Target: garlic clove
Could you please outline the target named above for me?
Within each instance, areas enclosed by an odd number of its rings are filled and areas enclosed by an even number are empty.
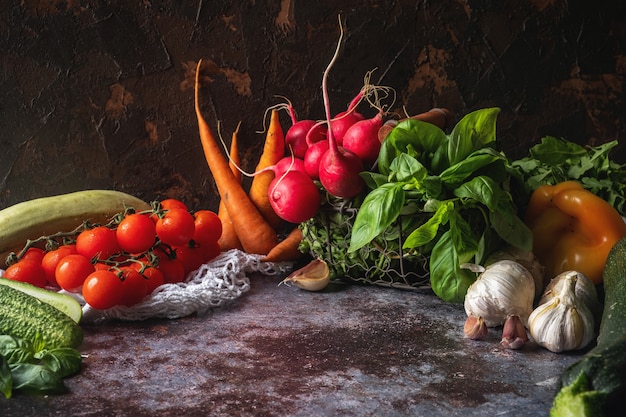
[[[478,340],[482,339],[486,337],[488,333],[488,329],[482,317],[468,316],[465,322],[464,327],[464,332],[467,337],[473,340]]]
[[[595,321],[592,311],[576,295],[576,284],[579,278],[576,273],[567,274],[560,278],[563,282],[558,285],[559,292],[547,298],[547,301],[535,308],[528,319],[528,326],[530,334],[537,344],[555,353],[585,348],[595,337]]]
[[[510,315],[506,320],[504,324],[501,344],[508,349],[519,349],[523,347],[528,340],[528,337],[526,329],[519,316],[515,315]]]
[[[320,259],[315,259],[303,267],[293,272],[281,282],[279,284],[293,283],[300,288],[309,291],[319,291],[325,288],[330,282],[330,271],[327,263]]]

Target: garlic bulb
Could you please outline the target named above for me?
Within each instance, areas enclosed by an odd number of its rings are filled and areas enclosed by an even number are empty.
[[[602,307],[596,289],[595,285],[587,276],[580,272],[576,271],[565,271],[551,280],[546,287],[537,305],[544,304],[559,294],[565,282],[565,276],[576,273],[577,277],[575,288],[575,292],[576,298],[585,304],[591,311],[595,318],[599,319],[602,312]]]
[[[512,260],[518,262],[528,270],[533,275],[535,286],[535,298],[538,298],[542,293],[547,281],[546,277],[544,273],[544,268],[535,256],[533,252],[525,251],[513,246],[509,246],[496,252],[489,256],[485,263],[487,266],[499,260]]]
[[[465,310],[468,316],[481,317],[484,321],[487,327],[495,327],[503,324],[508,316],[513,315],[519,316],[523,324],[526,324],[528,317],[532,310],[535,291],[533,275],[520,263],[510,260],[501,260],[490,265],[485,268],[471,264],[462,266],[482,273],[468,289],[464,301]]]
[[[581,349],[587,346],[595,337],[594,327],[595,323],[593,314],[589,307],[576,294],[577,281],[582,278],[574,270],[560,276],[559,283],[554,283],[551,295],[546,297],[546,301],[533,310],[528,320],[528,326],[530,334],[537,344],[553,352],[560,352]],[[558,287],[558,292],[554,291]]]

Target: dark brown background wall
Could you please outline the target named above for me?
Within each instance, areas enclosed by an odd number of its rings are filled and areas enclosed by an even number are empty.
[[[437,106],[451,109],[459,116],[484,106],[502,107],[498,122],[500,146],[513,157],[521,156],[544,135],[561,136],[579,143],[595,145],[614,139],[626,141],[624,82],[626,74],[626,10],[621,1],[509,0],[500,1],[266,0],[213,1],[207,0],[80,1],[76,0],[0,0],[0,208],[30,198],[90,188],[116,188],[147,199],[179,197],[193,207],[217,208],[216,190],[202,155],[193,108],[193,72],[199,58],[212,65],[211,83],[201,91],[205,116],[215,129],[219,119],[223,136],[228,139],[239,120],[242,124],[240,136],[245,169],[252,171],[261,148],[264,109],[281,101],[275,95],[289,97],[300,117],[323,118],[320,78],[337,45],[339,13],[346,25],[345,45],[328,81],[334,112],[343,109],[362,85],[365,73],[377,67],[373,80],[397,90],[396,108],[415,114]],[[621,142],[618,158],[623,160],[624,146]]]

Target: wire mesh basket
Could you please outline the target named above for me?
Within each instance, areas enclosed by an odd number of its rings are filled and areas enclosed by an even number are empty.
[[[369,244],[353,252],[348,252],[353,224],[358,212],[360,203],[359,199],[345,200],[328,196],[317,215],[300,225],[303,232],[303,242],[300,250],[308,252],[314,257],[323,259],[328,263],[332,279],[358,283],[412,290],[429,290],[428,256],[423,254],[403,251],[402,246],[404,238],[401,225],[406,219],[402,216],[381,235]]]

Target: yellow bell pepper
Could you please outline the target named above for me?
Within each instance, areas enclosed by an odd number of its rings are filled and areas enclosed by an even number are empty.
[[[609,251],[617,241],[626,235],[626,223],[616,209],[603,199],[583,188],[581,184],[575,181],[567,181],[554,185],[544,185],[536,189],[531,196],[525,216],[525,222],[533,233],[533,252],[545,269],[546,277],[550,279],[567,270],[573,270],[583,273],[596,284],[602,283],[602,275]]]

